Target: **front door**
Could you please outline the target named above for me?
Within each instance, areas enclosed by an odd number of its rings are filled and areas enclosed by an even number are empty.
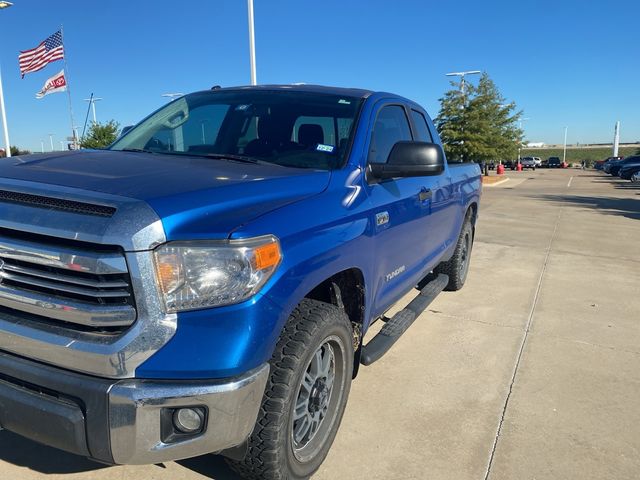
[[[369,213],[375,236],[375,251],[372,257],[375,282],[373,286],[373,315],[378,316],[415,285],[425,272],[429,257],[440,249],[438,236],[430,228],[429,220],[432,213],[432,203],[440,176],[432,177],[421,177],[399,178],[370,182],[366,186],[369,198]],[[405,106],[397,104],[382,104],[377,111],[370,140],[368,158],[368,163],[385,163],[394,144],[399,141],[414,140]]]

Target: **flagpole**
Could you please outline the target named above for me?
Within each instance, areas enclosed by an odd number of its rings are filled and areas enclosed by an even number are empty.
[[[71,127],[73,142],[73,149],[78,148],[77,140],[74,127],[75,124],[74,119],[72,104],[71,92],[69,78],[69,73],[67,61],[67,54],[66,47],[64,47],[64,40],[63,25],[61,25],[60,30],[63,47],[65,49],[63,58],[65,74],[66,88],[68,96],[69,109],[70,115]]]
[[[11,157],[11,150],[9,138],[5,107],[4,102],[4,96],[2,83],[1,70],[0,71],[0,113],[1,119],[3,126],[3,133],[6,151],[5,152],[6,157]]]

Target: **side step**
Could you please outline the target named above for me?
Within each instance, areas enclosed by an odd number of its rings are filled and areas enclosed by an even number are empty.
[[[424,285],[419,294],[402,310],[397,313],[387,322],[376,336],[368,343],[363,347],[361,355],[361,363],[366,366],[370,365],[381,358],[409,328],[415,320],[428,306],[446,286],[449,280],[448,276],[444,274],[439,274],[438,276]]]

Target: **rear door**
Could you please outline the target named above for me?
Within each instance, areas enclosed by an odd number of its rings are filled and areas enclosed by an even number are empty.
[[[381,181],[368,181],[365,187],[369,198],[369,214],[375,237],[375,251],[372,257],[375,282],[373,316],[379,315],[415,285],[418,280],[426,273],[425,269],[430,259],[441,250],[441,240],[437,232],[437,225],[431,223],[432,203],[438,181],[441,176],[425,177],[398,178]],[[410,108],[400,103],[387,102],[381,101],[375,110],[370,136],[367,163],[385,163],[394,144],[399,141],[414,140],[417,135],[412,130]]]
[[[449,165],[445,165],[445,172],[441,175],[429,177],[422,177],[424,189],[428,189],[432,193],[428,233],[430,242],[425,245],[426,251],[424,256],[429,257],[434,255],[434,249],[446,247],[453,241],[457,240],[460,220],[459,213],[460,208],[458,204],[461,197],[461,183],[453,184],[453,173]],[[426,114],[413,107],[410,111],[416,140],[430,143],[439,142],[430,131]]]

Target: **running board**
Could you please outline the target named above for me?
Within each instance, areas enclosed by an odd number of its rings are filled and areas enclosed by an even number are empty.
[[[419,294],[402,310],[397,313],[390,319],[385,324],[377,335],[366,345],[362,348],[361,359],[361,363],[366,366],[370,365],[381,358],[409,328],[415,320],[429,305],[446,286],[449,280],[448,276],[440,273],[437,277],[430,281],[421,289]]]

